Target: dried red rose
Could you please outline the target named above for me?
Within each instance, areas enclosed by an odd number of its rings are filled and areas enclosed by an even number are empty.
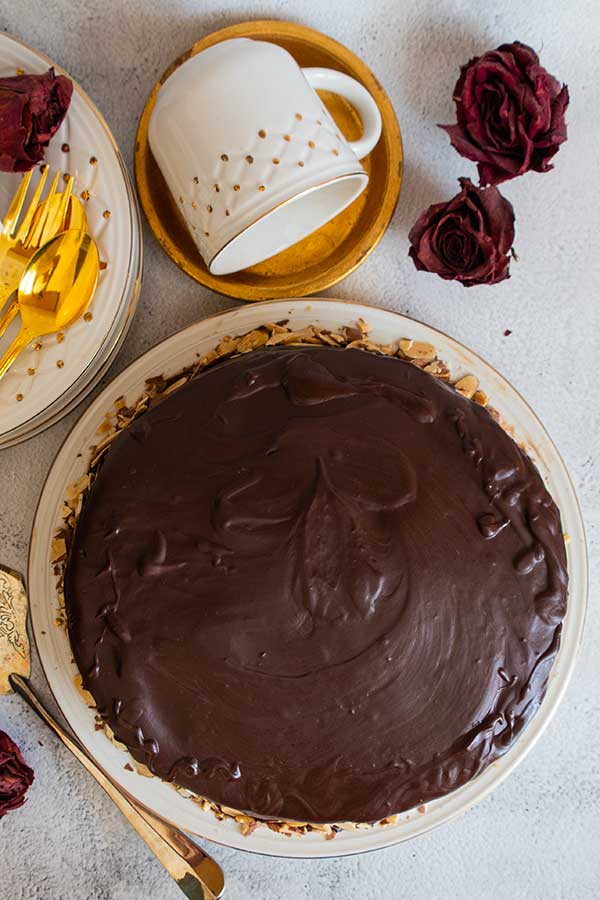
[[[34,780],[34,772],[25,762],[18,747],[5,732],[0,731],[0,818],[10,811],[18,808],[24,804],[26,792]]]
[[[450,201],[433,205],[423,212],[409,233],[411,245],[409,253],[417,269],[432,272],[445,279],[460,281],[465,287],[480,284],[494,284],[509,277],[509,254],[514,238],[514,212],[511,203],[503,197],[497,188],[492,186],[484,188],[474,186],[468,178],[460,178],[461,191]]]
[[[40,75],[22,75],[0,79],[0,171],[11,172],[27,171],[43,159],[47,145],[62,123],[69,106],[73,89],[72,83],[63,75],[56,76],[52,67],[47,73]]]
[[[539,58],[533,49],[519,42],[513,42],[474,58],[462,68],[453,94],[457,115],[457,124],[441,126],[449,135],[452,144],[460,154],[477,163],[481,184],[497,184],[529,171],[546,172],[553,168],[549,161],[567,138],[565,113],[569,100],[568,87],[562,85],[540,65]]]

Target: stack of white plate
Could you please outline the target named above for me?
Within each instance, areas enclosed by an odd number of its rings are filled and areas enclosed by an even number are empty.
[[[125,338],[135,310],[141,281],[142,255],[140,216],[137,201],[123,160],[107,125],[91,101],[78,85],[74,83],[74,91],[67,117],[48,148],[46,159],[53,173],[56,169],[75,175],[74,192],[81,198],[87,214],[89,230],[98,244],[102,268],[97,289],[88,313],[62,334],[46,336],[26,349],[0,382],[0,449],[31,437],[54,423],[81,401],[106,371]],[[19,69],[28,73],[43,73],[53,64],[57,72],[63,71],[43,55],[6,34],[0,34],[0,77],[15,75]],[[0,216],[4,215],[21,176],[0,172]],[[0,356],[19,330],[18,318],[0,341]]]

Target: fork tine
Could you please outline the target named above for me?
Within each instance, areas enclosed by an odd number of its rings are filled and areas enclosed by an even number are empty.
[[[3,315],[0,318],[0,337],[2,337],[17,314],[19,310],[17,299],[15,299],[5,311]]]
[[[13,231],[20,214],[23,203],[25,199],[32,175],[33,170],[29,170],[23,177],[7,211],[3,221],[2,228],[3,233],[7,234]]]
[[[67,213],[74,180],[72,175],[67,175],[65,179],[66,181],[66,187],[60,196],[60,200],[52,217],[48,216],[41,236],[40,246],[43,245],[63,229],[64,223]]]
[[[47,204],[43,214],[38,220],[28,236],[28,247],[41,247],[41,240],[48,217],[48,211],[51,204]],[[44,199],[49,200],[54,196],[60,175],[60,172],[56,172],[47,197]]]
[[[17,232],[16,239],[21,242],[24,246],[28,246],[27,238],[34,214],[40,202],[40,198],[46,181],[49,169],[49,165],[44,165],[41,169],[40,179],[36,188],[32,199]]]

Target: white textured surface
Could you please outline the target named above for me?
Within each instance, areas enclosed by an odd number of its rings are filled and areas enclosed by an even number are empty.
[[[55,58],[79,80],[104,113],[130,163],[136,122],[152,84],[169,62],[206,31],[252,16],[296,19],[326,31],[363,56],[388,90],[399,116],[405,142],[406,176],[398,212],[380,247],[356,273],[329,292],[333,296],[378,303],[411,314],[457,336],[508,375],[542,417],[572,471],[584,509],[592,561],[590,606],[585,641],[573,682],[553,723],[524,764],[494,795],[457,822],[410,844],[362,857],[318,862],[275,861],[210,847],[225,869],[231,899],[368,898],[536,900],[581,900],[598,897],[600,878],[600,765],[598,761],[598,669],[600,554],[600,400],[597,384],[600,361],[600,220],[598,209],[600,10],[593,0],[478,3],[419,0],[361,3],[356,0],[239,3],[233,2],[106,0],[100,4],[0,0],[0,25]],[[459,158],[435,123],[452,121],[451,91],[460,65],[472,55],[516,38],[542,49],[542,63],[570,86],[569,140],[556,157],[556,171],[546,175],[531,174],[502,187],[517,209],[517,263],[510,282],[491,288],[464,289],[416,271],[406,257],[407,231],[422,207],[454,193],[457,175],[474,173],[473,165]],[[0,699],[0,725],[20,743],[37,776],[26,807],[0,821],[0,900],[160,900],[182,896],[104,795],[17,698]],[[233,304],[199,288],[168,261],[146,230],[145,284],[136,321],[115,370],[163,337],[206,314]],[[70,424],[68,419],[31,442],[0,454],[0,560],[23,571],[33,510],[45,473]],[[41,689],[41,675],[36,667],[33,682]]]

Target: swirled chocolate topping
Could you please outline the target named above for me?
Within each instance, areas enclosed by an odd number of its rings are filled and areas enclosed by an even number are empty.
[[[566,602],[565,552],[559,512],[531,461],[485,410],[409,363],[360,351],[316,347],[257,351],[210,369],[143,415],[115,440],[84,505],[74,540],[65,583],[71,644],[85,684],[118,739],[155,774],[223,805],[264,817],[320,822],[372,821],[444,795],[472,778],[511,746],[542,700],[559,640]]]

